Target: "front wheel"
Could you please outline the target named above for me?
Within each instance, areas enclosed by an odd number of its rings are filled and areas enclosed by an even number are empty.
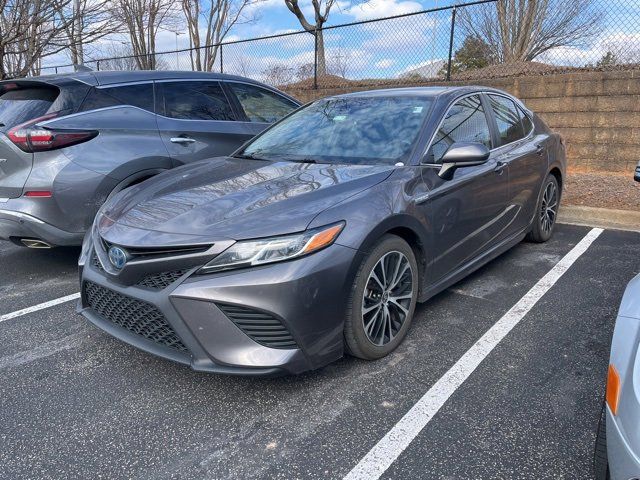
[[[417,300],[418,290],[418,268],[413,249],[402,239],[394,235],[385,235],[362,262],[355,279],[350,296],[344,332],[344,337],[347,350],[350,354],[363,359],[372,360],[381,358],[392,352],[403,340],[411,323]]]
[[[539,198],[532,228],[527,237],[527,240],[538,243],[542,243],[548,241],[552,236],[556,223],[560,200],[560,191],[558,182],[554,175],[549,174],[543,185],[542,191]]]

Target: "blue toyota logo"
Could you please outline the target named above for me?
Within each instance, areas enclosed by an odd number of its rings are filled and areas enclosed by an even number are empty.
[[[127,261],[127,255],[125,251],[119,247],[115,246],[110,246],[108,253],[109,261],[114,267],[118,269],[122,269],[125,265]]]

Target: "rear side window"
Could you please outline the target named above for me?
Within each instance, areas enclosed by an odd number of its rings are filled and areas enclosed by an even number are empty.
[[[218,82],[207,82],[187,81],[185,82],[164,82],[160,83],[163,92],[161,109],[167,117],[179,119],[194,120],[207,120],[230,121],[236,120],[235,116],[226,96]]]
[[[479,96],[473,95],[462,99],[456,102],[448,111],[439,129],[436,134],[428,155],[428,161],[431,163],[436,163],[440,161],[445,153],[452,144],[458,142],[473,142],[482,143],[491,149],[491,135],[484,108]]]
[[[144,84],[126,85],[121,86],[102,88],[93,88],[83,103],[81,110],[85,111],[121,105],[131,105],[148,111],[153,112],[154,99],[153,84],[148,83]]]
[[[518,108],[518,112],[521,119],[525,136],[527,136],[531,131],[534,127],[533,123],[529,116],[525,113],[521,110],[523,109]]]
[[[497,124],[500,141],[499,147],[522,139],[525,135],[519,110],[515,105],[513,101],[503,96],[489,95],[490,100]]]
[[[247,117],[251,122],[270,123],[277,121],[287,115],[298,107],[295,103],[282,96],[265,89],[256,86],[231,82],[229,85],[239,101]]]
[[[59,93],[57,89],[43,88],[23,88],[16,90],[10,90],[0,96],[0,129],[7,130],[15,126],[45,115],[55,100]]]

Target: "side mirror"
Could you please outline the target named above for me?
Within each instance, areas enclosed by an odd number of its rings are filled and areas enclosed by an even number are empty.
[[[639,162],[635,170],[634,179],[636,182],[640,182],[640,162]]]
[[[451,145],[441,159],[441,168],[437,175],[446,180],[451,180],[456,169],[461,168],[480,165],[486,163],[490,155],[490,151],[488,147],[483,144],[472,142],[457,142]]]

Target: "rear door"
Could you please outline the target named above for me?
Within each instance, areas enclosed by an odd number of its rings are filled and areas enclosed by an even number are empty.
[[[0,84],[0,198],[15,198],[20,196],[27,179],[31,171],[33,162],[33,154],[22,151],[9,139],[9,132],[12,128],[43,116],[47,113],[58,96],[59,92],[58,88],[47,86],[31,86],[23,88],[13,83]]]
[[[547,163],[545,143],[545,139],[535,137],[533,123],[526,113],[509,97],[492,93],[487,95],[495,122],[497,137],[497,148],[494,153],[498,161],[506,165],[509,179],[508,204],[513,213],[513,220],[506,233],[514,234],[528,227],[533,217],[542,181],[546,173]]]
[[[239,82],[230,81],[228,82],[223,82],[232,100],[236,103],[236,107],[240,112],[240,121],[244,123],[245,127],[251,134],[256,135],[260,133],[270,125],[278,121],[300,106],[289,98],[276,92],[260,86]]]
[[[244,122],[238,122],[239,114],[218,81],[206,81],[189,80],[185,81],[168,81],[156,82],[158,125],[162,139],[174,162],[179,165],[203,159],[230,154],[253,135],[246,127]]]

